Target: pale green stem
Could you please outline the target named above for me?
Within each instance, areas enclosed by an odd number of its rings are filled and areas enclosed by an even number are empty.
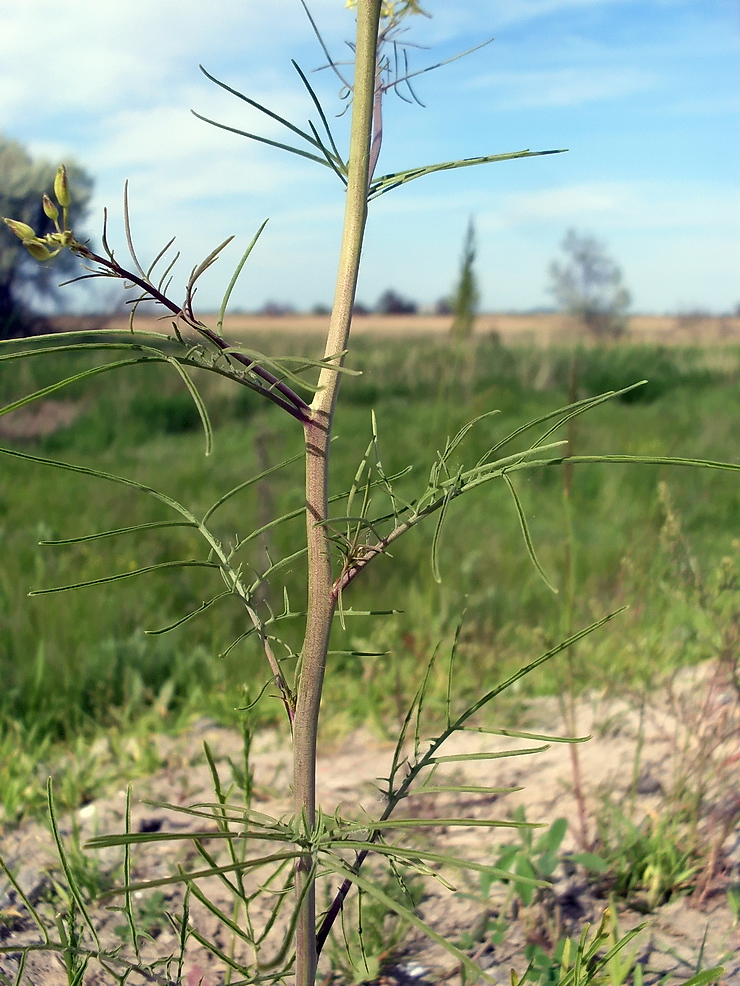
[[[322,370],[317,393],[311,407],[311,418],[305,425],[308,595],[306,631],[302,652],[293,734],[294,768],[294,806],[297,819],[301,819],[309,833],[315,825],[315,763],[319,711],[335,598],[332,592],[331,546],[327,531],[329,446],[340,375],[330,365]],[[325,351],[327,357],[343,352],[348,344],[366,218],[373,108],[375,93],[377,46],[381,0],[360,0],[357,6],[356,54],[346,207],[334,302]],[[306,893],[296,932],[296,986],[313,986],[316,970],[315,894],[312,886]],[[296,881],[299,900],[311,875],[312,859],[306,858],[298,865]],[[343,356],[336,356],[333,365],[341,365]]]

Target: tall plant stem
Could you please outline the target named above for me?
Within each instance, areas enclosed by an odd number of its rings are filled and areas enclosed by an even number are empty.
[[[319,711],[335,598],[332,592],[331,546],[327,527],[329,447],[340,376],[331,364],[322,369],[317,394],[311,406],[310,420],[304,425],[306,454],[306,501],[308,588],[306,631],[302,651],[295,717],[293,725],[294,799],[295,814],[309,834],[315,825],[315,764]],[[334,302],[324,356],[334,356],[333,366],[340,366],[348,342],[366,220],[373,108],[375,99],[377,48],[381,0],[359,0],[357,10],[356,56],[345,215]],[[312,860],[307,856],[297,864],[296,891],[303,903],[296,930],[296,986],[313,986],[316,970],[315,892],[313,886],[305,887],[312,878]]]
[[[563,467],[563,492],[567,534],[565,549],[565,589],[563,623],[561,633],[567,637],[572,631],[576,576],[575,541],[572,514],[572,491],[574,467],[572,462],[566,462]],[[585,794],[582,779],[580,756],[575,744],[571,744],[569,750],[571,762],[574,797],[576,801],[578,817],[578,841],[582,850],[587,850],[590,846]],[[574,647],[568,649],[566,657],[567,665],[567,696],[560,696],[566,727],[572,736],[577,735],[577,721]],[[579,352],[574,349],[571,359],[569,390],[569,402],[574,403],[578,400]],[[571,418],[568,423],[566,454],[572,457],[575,453],[575,419]]]

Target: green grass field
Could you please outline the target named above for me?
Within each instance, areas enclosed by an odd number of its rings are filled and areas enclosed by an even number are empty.
[[[104,733],[109,745],[136,736],[142,740],[124,773],[152,767],[143,737],[205,715],[233,724],[270,678],[268,669],[252,637],[225,651],[248,627],[236,599],[227,598],[169,634],[147,634],[174,622],[219,591],[219,576],[204,569],[176,569],[28,599],[27,591],[89,580],[203,552],[191,531],[178,527],[62,546],[39,546],[39,542],[172,519],[154,499],[110,483],[4,455],[0,495],[0,681],[0,797],[6,823],[41,805],[42,776],[50,764],[67,764],[59,799],[72,805],[106,780],[96,760],[86,774],[78,754]],[[644,690],[678,666],[721,655],[740,625],[740,485],[736,474],[673,467],[586,464],[575,468],[573,484],[574,629],[626,604],[629,608],[618,620],[580,644],[573,663],[577,688]],[[440,544],[441,585],[434,581],[430,557],[435,522],[410,534],[394,551],[394,561],[377,560],[347,593],[345,607],[400,611],[337,628],[324,699],[328,728],[336,732],[368,720],[381,730],[398,715],[418,684],[418,675],[436,644],[449,640],[462,617],[460,690],[469,692],[500,679],[560,639],[567,624],[563,591],[554,596],[531,565],[509,491],[499,482],[451,504]],[[571,355],[567,350],[508,349],[486,339],[456,349],[439,339],[379,344],[359,339],[349,364],[364,373],[344,380],[333,458],[335,489],[347,489],[371,435],[371,408],[375,408],[386,472],[414,467],[400,483],[407,499],[421,493],[442,439],[470,418],[495,408],[502,412],[478,423],[460,448],[460,461],[474,463],[500,438],[519,425],[568,402]],[[79,416],[71,426],[41,439],[0,443],[23,453],[86,465],[150,484],[203,511],[225,491],[302,450],[302,437],[295,421],[261,404],[248,392],[202,381],[216,428],[214,454],[206,460],[196,409],[175,374],[144,366],[108,374],[52,396],[79,403]],[[740,408],[740,351],[733,349],[662,350],[624,346],[579,353],[580,398],[648,378],[649,384],[576,419],[575,451],[682,456],[737,461]],[[523,473],[516,482],[540,562],[552,581],[564,589],[567,528],[561,469]],[[216,514],[223,541],[235,540],[302,504],[302,465],[299,460],[228,501]],[[82,357],[69,355],[7,363],[0,377],[2,404],[83,368]],[[299,516],[254,539],[244,553],[244,566],[258,570],[302,546],[304,521]],[[563,690],[566,674],[560,659],[524,681],[519,696]],[[297,610],[304,592],[300,559],[277,580],[274,607],[281,610],[283,584]],[[281,634],[292,651],[300,647],[300,620],[284,622]],[[295,348],[296,338],[255,341],[273,354]],[[281,703],[264,698],[259,707],[263,721],[281,718]],[[76,774],[60,756],[72,750]],[[375,652],[382,656],[358,658],[348,651]]]

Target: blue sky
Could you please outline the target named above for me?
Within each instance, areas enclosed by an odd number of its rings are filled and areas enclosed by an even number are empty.
[[[418,80],[416,90],[426,109],[388,98],[381,172],[460,157],[524,149],[570,148],[566,155],[497,164],[429,177],[379,199],[372,210],[358,297],[370,304],[389,286],[427,305],[448,293],[455,279],[465,227],[473,215],[479,239],[477,270],[486,310],[524,310],[549,304],[547,269],[569,227],[598,236],[622,268],[637,312],[728,311],[740,304],[739,29],[735,0],[426,0],[431,19],[412,18],[408,40],[430,49],[410,51],[416,69],[495,36],[493,44]],[[230,125],[280,139],[278,128],[211,84],[198,70],[199,61],[218,77],[304,126],[313,108],[290,64],[291,56],[308,72],[323,60],[298,0],[29,0],[0,6],[0,131],[54,162],[75,158],[94,175],[97,186],[86,232],[98,237],[105,205],[111,216],[111,240],[124,252],[120,214],[123,181],[129,178],[134,234],[140,254],[151,259],[173,234],[183,255],[179,269],[184,278],[192,265],[232,232],[239,243],[214,268],[198,294],[203,310],[215,308],[241,250],[264,217],[271,219],[233,298],[234,307],[256,309],[269,299],[305,308],[330,301],[343,205],[342,189],[330,171],[208,126],[189,114],[191,108]],[[311,8],[336,58],[346,57],[354,19],[341,0],[312,0]],[[329,71],[310,75],[329,113],[340,109],[337,81]],[[346,135],[345,118],[335,121],[339,139]]]

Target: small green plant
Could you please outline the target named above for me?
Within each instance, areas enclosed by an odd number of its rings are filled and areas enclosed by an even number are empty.
[[[349,907],[345,906],[338,927],[335,925],[328,943],[331,968],[347,982],[358,984],[377,981],[386,966],[390,963],[408,935],[409,925],[384,903],[361,892],[353,900]],[[382,874],[374,875],[374,881],[386,896],[414,913],[424,895],[424,886],[420,876],[411,872],[402,873],[389,868]]]
[[[472,979],[485,974],[471,959],[370,876],[364,864],[369,856],[443,880],[441,868],[513,876],[407,839],[435,825],[527,828],[531,823],[485,818],[397,817],[399,806],[413,794],[423,797],[472,790],[444,772],[464,760],[495,760],[501,753],[447,754],[444,746],[453,735],[472,730],[498,735],[502,730],[480,726],[481,714],[523,677],[608,623],[620,610],[591,619],[499,683],[461,699],[455,691],[457,640],[442,674],[444,698],[434,717],[427,714],[430,681],[440,665],[436,651],[422,664],[423,676],[401,722],[378,816],[326,814],[316,802],[316,767],[319,718],[332,637],[357,617],[389,615],[357,599],[360,577],[412,530],[434,517],[430,569],[441,581],[440,542],[458,499],[498,482],[510,501],[532,569],[552,591],[557,591],[538,556],[518,488],[525,475],[548,473],[569,463],[645,463],[739,470],[740,466],[659,455],[568,455],[557,435],[568,422],[641,384],[568,403],[509,428],[498,429],[494,409],[483,410],[441,442],[420,481],[384,464],[376,415],[367,422],[367,446],[347,486],[335,476],[329,464],[341,379],[355,372],[347,364],[355,294],[369,205],[377,198],[431,173],[552,153],[525,150],[457,160],[376,175],[383,136],[382,103],[388,92],[412,85],[414,73],[402,66],[406,17],[423,12],[417,0],[358,0],[352,78],[318,40],[351,105],[349,148],[341,152],[319,98],[301,68],[295,66],[317,118],[300,127],[209,74],[211,81],[285,129],[291,144],[216,124],[329,169],[344,195],[345,214],[333,307],[322,357],[270,357],[224,338],[224,318],[234,286],[266,224],[250,240],[225,291],[219,313],[211,325],[195,313],[196,284],[232,240],[219,244],[189,275],[181,301],[171,296],[171,240],[149,264],[140,262],[132,237],[126,186],[123,216],[130,261],[124,265],[103,232],[102,251],[97,253],[70,228],[70,185],[63,165],[54,180],[54,198],[43,196],[43,212],[54,231],[45,233],[13,218],[4,220],[31,256],[44,263],[69,250],[95,276],[137,287],[128,335],[109,330],[55,334],[0,355],[2,362],[60,356],[72,350],[105,357],[104,361],[49,383],[3,407],[2,415],[111,371],[151,364],[175,374],[192,400],[204,432],[205,455],[213,453],[213,424],[197,381],[210,374],[250,391],[303,438],[303,452],[240,478],[206,507],[188,481],[181,490],[157,489],[145,480],[8,447],[0,453],[25,464],[88,477],[131,500],[139,496],[152,500],[156,518],[111,529],[44,538],[45,543],[75,552],[99,540],[105,545],[148,542],[162,529],[177,528],[182,552],[171,558],[155,549],[142,564],[110,549],[119,569],[44,585],[31,594],[70,593],[133,578],[201,574],[203,603],[149,630],[162,635],[232,604],[241,614],[240,630],[228,650],[256,639],[264,656],[262,697],[278,697],[293,752],[293,812],[276,818],[253,809],[248,765],[233,769],[236,790],[224,789],[208,749],[216,801],[206,805],[167,805],[203,826],[186,834],[202,864],[156,880],[132,882],[130,853],[135,845],[180,839],[176,832],[131,833],[129,809],[124,833],[91,839],[91,848],[121,846],[123,851],[123,897],[133,953],[103,947],[58,828],[50,784],[49,811],[70,899],[68,921],[53,940],[40,918],[41,947],[66,955],[70,980],[78,983],[93,960],[121,984],[134,973],[153,983],[161,979],[158,963],[143,961],[133,897],[138,891],[184,886],[181,916],[171,918],[180,936],[180,953],[167,959],[166,974],[181,982],[187,938],[192,938],[226,969],[227,982],[315,984],[318,959],[352,892],[393,913],[444,948]],[[223,522],[223,505],[300,459],[305,467],[304,504],[258,524],[240,514],[237,531]],[[232,941],[228,949],[189,923],[191,895]],[[300,516],[306,525],[279,558],[264,549],[264,534],[282,530]],[[143,331],[137,327],[137,308],[145,299],[159,306],[171,330]],[[558,828],[541,847],[528,849],[544,873],[551,866]],[[210,876],[227,889],[234,904],[225,911],[200,883]],[[301,565],[305,576],[297,605],[284,580]],[[317,884],[335,888],[325,914],[316,914]],[[0,948],[19,957],[21,971],[39,945]],[[484,434],[482,455],[469,453],[466,441],[473,428]],[[271,900],[267,919],[256,920],[257,902]],[[551,738],[503,731],[526,742]],[[378,655],[352,649],[351,656],[361,661]],[[516,873],[518,893],[530,878]],[[541,744],[517,751],[526,755],[546,747]],[[233,458],[241,464],[245,449],[236,447]],[[481,785],[474,792],[490,796],[492,789]]]
[[[667,812],[656,815],[648,815],[641,823],[637,823],[624,814],[620,808],[607,800],[597,819],[598,838],[602,847],[599,853],[606,863],[613,882],[613,891],[617,897],[626,899],[634,909],[649,912],[669,900],[675,895],[692,891],[702,867],[702,848],[692,836],[688,826]]]

